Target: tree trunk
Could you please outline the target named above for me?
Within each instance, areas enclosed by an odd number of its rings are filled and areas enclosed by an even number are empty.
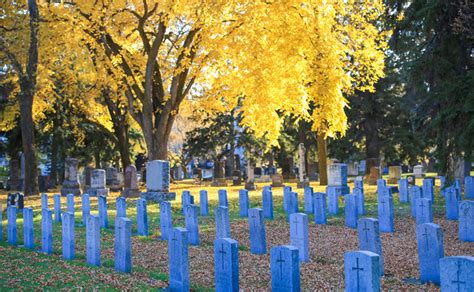
[[[132,164],[130,156],[130,149],[128,132],[128,128],[125,122],[117,125],[114,124],[114,132],[118,142],[118,147],[120,155],[120,159],[122,166],[123,169]]]
[[[96,166],[94,167],[97,169],[101,169],[100,156],[100,151],[95,151],[94,154],[94,158]]]
[[[57,186],[58,182],[58,171],[57,167],[58,161],[58,155],[59,139],[58,134],[56,130],[54,130],[52,139],[51,152],[51,168],[50,181],[54,183],[54,186]],[[55,129],[57,129],[56,126]]]
[[[370,168],[375,166],[379,166],[380,162],[380,140],[378,135],[377,118],[375,113],[369,113],[366,117],[363,125],[366,139],[365,145],[366,147],[366,162],[367,160],[366,169],[366,174],[370,174]]]
[[[319,176],[320,184],[321,186],[326,185],[328,184],[327,163],[327,149],[326,140],[323,133],[317,133],[317,150],[318,158]]]

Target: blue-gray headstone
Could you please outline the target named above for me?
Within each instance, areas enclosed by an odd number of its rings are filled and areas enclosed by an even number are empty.
[[[467,292],[474,291],[474,257],[470,256],[454,256],[450,257],[445,257],[440,260],[441,280],[441,291],[452,291]]]
[[[459,205],[461,201],[461,195],[459,189],[454,187],[450,187],[445,189],[446,207],[446,216],[448,220],[458,220],[459,216]]]
[[[408,183],[408,179],[400,179],[399,182],[399,193],[400,203],[408,203],[409,201],[409,194]]]
[[[99,216],[93,215],[89,215],[87,219],[86,230],[86,260],[88,265],[96,266],[100,266],[101,263],[100,258],[101,249],[100,244],[100,221]]]
[[[239,213],[240,217],[248,217],[249,201],[248,190],[244,189],[240,190],[239,191]]]
[[[117,217],[115,221],[115,270],[119,272],[127,273],[131,272],[132,265],[131,242],[131,230],[132,224],[131,220],[125,217]]]
[[[195,245],[195,246],[199,245],[200,242],[199,237],[199,233],[198,212],[198,207],[195,205],[187,205],[185,208],[185,223],[186,229],[188,232],[188,243],[191,245]]]
[[[467,242],[474,242],[474,201],[468,200],[464,200],[466,201],[462,201],[459,207],[459,240]]]
[[[383,195],[378,197],[378,216],[380,231],[383,232],[394,232],[394,218],[393,199],[391,196]]]
[[[328,205],[328,210],[329,214],[333,215],[337,215],[339,207],[338,202],[338,195],[339,195],[337,187],[326,187],[328,199],[329,204]]]
[[[41,240],[42,244],[41,248],[42,252],[51,255],[53,251],[53,232],[52,215],[52,211],[48,209],[43,209],[42,212],[41,233]]]
[[[417,226],[416,233],[418,248],[419,267],[420,273],[420,279],[422,283],[431,282],[438,284],[440,283],[440,259],[444,257],[443,235],[441,227],[439,225],[432,223],[424,223]]]
[[[235,240],[228,238],[223,238],[214,240],[214,252],[215,274],[215,288],[217,292],[224,291],[232,291],[236,292],[239,291],[239,276],[238,253],[238,244]]]
[[[358,214],[357,207],[356,196],[352,194],[349,194],[344,196],[345,200],[345,223],[347,227],[353,228],[357,228],[357,224]]]
[[[360,177],[358,180],[357,177],[354,181],[354,188],[358,188],[362,190],[363,192],[364,190],[363,177]]]
[[[381,196],[382,192],[386,187],[387,186],[386,183],[385,179],[377,179],[377,192],[378,196]]]
[[[87,222],[87,219],[90,214],[90,198],[89,194],[83,194],[82,197],[82,219],[84,226]]]
[[[344,257],[345,283],[345,291],[351,292],[370,291],[380,291],[380,279],[381,275],[380,268],[380,259],[379,255],[370,251],[351,251],[345,253]]]
[[[290,244],[298,248],[299,252],[299,260],[302,262],[309,262],[310,258],[309,253],[308,226],[308,216],[303,213],[294,213],[290,215]]]
[[[116,200],[116,218],[121,217],[126,217],[126,199],[123,197],[118,197]]]
[[[100,223],[101,228],[107,229],[108,227],[108,217],[107,198],[104,196],[98,196],[99,213]]]
[[[433,222],[432,207],[432,202],[430,199],[426,198],[421,198],[416,200],[416,223],[417,225],[425,223],[429,223]]]
[[[264,218],[272,220],[274,218],[273,211],[273,198],[272,189],[269,187],[267,187],[263,189],[262,194],[262,203]]]
[[[182,192],[182,211],[184,212],[187,205],[191,204],[191,195],[190,191],[186,190],[185,190],[183,191]]]
[[[425,178],[424,180],[423,178],[423,183],[422,187],[423,197],[426,198],[430,199],[433,203],[434,199],[434,184],[433,186],[434,180],[430,178]]]
[[[69,212],[74,214],[75,210],[74,205],[74,194],[67,194],[67,199],[66,197],[67,205],[67,211],[65,212]]]
[[[31,208],[24,208],[23,211],[24,232],[24,247],[28,249],[34,249],[34,234],[33,213],[33,209]]]
[[[145,199],[141,198],[136,201],[137,221],[137,232],[139,236],[148,236],[148,225],[147,206],[147,202]]]
[[[169,275],[169,289],[172,291],[189,291],[190,282],[189,281],[189,270],[188,247],[188,232],[185,228],[177,227],[171,229],[170,238],[168,244]]]
[[[264,219],[263,214],[263,210],[259,208],[250,208],[249,211],[248,224],[249,222],[250,245],[250,249],[251,253],[256,254],[266,254],[266,239]]]
[[[220,207],[216,207],[214,212],[215,214],[216,236],[216,238],[229,238],[231,237],[230,232],[230,225],[229,210],[227,207],[219,206]]]
[[[420,186],[413,185],[410,189],[410,198],[411,206],[412,216],[416,218],[416,203],[417,199],[422,198],[423,198],[422,188],[418,187]]]
[[[271,249],[270,255],[271,259],[271,271],[272,291],[300,291],[300,278],[299,257],[299,253],[297,248],[293,246],[276,246]]]
[[[289,221],[289,216],[294,213],[297,213],[298,211],[298,194],[295,192],[291,192],[286,196],[289,198],[288,200],[287,211],[288,219]]]
[[[220,189],[222,190],[218,190],[218,204],[219,206],[228,207],[228,203],[227,192],[225,189]]]
[[[203,216],[209,216],[208,199],[208,194],[206,190],[201,190],[200,193],[200,215]]]
[[[42,194],[41,195],[41,208],[43,209],[47,209],[49,208],[48,203],[48,194],[44,193]]]
[[[439,176],[440,182],[440,187],[441,189],[444,188],[445,183],[446,179],[445,176]]]
[[[364,193],[363,189],[361,189],[357,187],[356,186],[353,190],[353,195],[357,196],[356,197],[357,211],[359,215],[364,215],[365,213],[365,202]]]
[[[308,186],[304,188],[304,212],[308,214],[310,214],[314,213],[314,205],[312,199],[313,201],[313,188]]]
[[[384,273],[384,259],[382,249],[382,244],[380,236],[379,224],[377,219],[371,218],[362,218],[358,220],[358,225],[357,230],[358,228],[359,249],[362,250],[370,251],[379,255],[380,257],[379,261],[380,265],[380,272],[382,276]]]
[[[59,194],[55,194],[53,198],[54,202],[54,218],[55,222],[61,222],[61,212],[62,214],[61,207],[61,195]],[[82,207],[84,210],[84,203],[83,201],[83,207]]]
[[[16,223],[17,215],[17,208],[14,206],[9,206],[7,209],[8,222],[7,231],[8,244],[11,245],[16,246],[17,244],[17,221]]]
[[[62,213],[62,252],[63,258],[67,260],[71,260],[75,258],[75,233],[74,226],[75,222],[74,214],[69,212]]]
[[[164,240],[169,240],[170,233],[172,228],[173,228],[171,203],[166,201],[162,201],[161,203],[160,201],[160,221],[161,239]]]
[[[268,186],[264,186],[262,191],[272,191],[272,187],[267,185]]]
[[[468,199],[474,199],[474,177],[470,176],[466,176],[464,179],[464,188],[465,198]]]
[[[314,216],[315,224],[327,224],[326,207],[326,193],[317,192],[313,194],[314,210]]]
[[[284,186],[283,189],[283,208],[286,213],[287,209],[289,197],[289,192],[290,194],[292,190],[291,186]]]

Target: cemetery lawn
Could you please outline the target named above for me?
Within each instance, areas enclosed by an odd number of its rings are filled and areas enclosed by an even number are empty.
[[[167,242],[159,240],[159,210],[157,204],[148,205],[149,237],[133,236],[132,241],[132,274],[117,273],[114,269],[114,233],[115,199],[120,194],[114,193],[108,198],[109,228],[101,231],[101,267],[90,267],[85,264],[85,228],[82,224],[80,198],[75,199],[76,219],[76,260],[64,261],[61,254],[61,223],[53,223],[53,256],[48,256],[39,252],[41,241],[40,213],[41,203],[40,196],[28,197],[25,201],[25,207],[34,207],[35,252],[23,248],[23,231],[22,214],[18,213],[18,242],[20,247],[14,248],[6,245],[7,229],[6,212],[3,212],[2,240],[0,244],[0,287],[16,289],[100,288],[115,289],[132,289],[167,288],[168,275]],[[309,216],[310,263],[301,264],[301,285],[304,290],[344,288],[344,252],[358,249],[357,231],[344,226],[343,197],[339,202],[340,215],[328,217],[328,225],[315,225],[313,215]],[[273,188],[274,212],[275,220],[265,222],[267,246],[267,255],[252,255],[249,250],[248,224],[246,219],[239,218],[238,191],[241,187],[227,187],[231,219],[231,235],[239,244],[240,289],[267,289],[271,286],[269,252],[272,246],[289,244],[289,227],[282,209],[283,188]],[[381,233],[386,273],[382,280],[382,289],[419,289],[439,290],[436,286],[419,284],[417,247],[415,232],[416,222],[410,217],[410,204],[400,204],[396,193],[394,199],[396,233],[391,234]],[[194,196],[195,204],[199,205],[199,189],[208,189],[210,217],[199,217],[200,247],[189,246],[191,289],[196,290],[213,290],[214,284],[213,242],[215,237],[213,210],[217,203],[217,187],[191,185],[190,180],[172,185],[172,191],[177,192],[177,200],[172,202],[174,226],[184,226],[180,200],[182,190],[189,189]],[[445,256],[464,255],[474,255],[474,244],[458,241],[458,222],[445,220],[444,199],[438,195],[440,187],[436,187],[436,198],[433,206],[434,222],[443,228]],[[366,217],[377,217],[375,186],[365,185]],[[249,191],[250,207],[261,207],[261,191],[264,184],[258,184],[258,191]],[[136,234],[136,212],[134,199],[128,199],[127,204],[127,216],[133,220],[132,234]],[[303,189],[296,189],[296,184],[289,184],[298,192],[299,208],[303,209]],[[91,197],[91,213],[98,214],[97,199]],[[53,208],[53,194],[59,191],[49,192],[49,207]],[[326,190],[316,183],[312,183],[315,192]],[[0,193],[1,203],[6,203],[6,191]],[[67,199],[63,197],[62,204],[64,210]]]

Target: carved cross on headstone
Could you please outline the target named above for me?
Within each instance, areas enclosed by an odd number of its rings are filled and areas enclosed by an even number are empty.
[[[423,204],[423,200],[421,200],[421,204],[419,205],[421,208],[421,216],[423,216],[423,211],[424,207],[425,207],[427,206]]]
[[[280,250],[279,259],[277,259],[277,263],[281,264],[280,265],[280,280],[282,280],[282,268],[283,268],[282,266],[285,261],[282,257],[282,254]]]
[[[365,232],[366,242],[368,242],[368,231],[370,231],[370,228],[367,228],[367,222],[364,222],[364,226],[363,231]]]
[[[461,265],[460,261],[458,261],[457,266],[458,266],[457,273],[457,278],[454,282],[453,280],[452,283],[457,284],[457,291],[461,291],[461,289],[460,285],[462,284],[466,284],[466,282],[464,281],[460,281],[461,266],[459,265]]]
[[[385,203],[385,199],[383,198],[380,203],[382,204],[382,209],[385,210],[385,206],[384,208],[386,201]]]
[[[256,217],[254,213],[251,217],[253,220],[253,225],[255,228],[257,224],[255,223],[257,223],[256,220],[257,217]]]
[[[363,271],[364,269],[359,267],[359,258],[356,258],[356,267],[353,267],[352,270],[356,270],[357,276],[357,291],[361,290],[360,289],[360,288],[359,271]]]
[[[292,222],[295,224],[295,230],[297,236],[298,233],[298,218],[299,217],[295,216],[295,221]]]
[[[427,233],[427,229],[425,226],[425,233],[422,234],[422,236],[425,236],[426,244],[426,249],[429,250],[428,238],[429,234]]]
[[[224,244],[221,245],[221,250],[219,252],[222,256],[222,269],[224,269],[224,256],[226,253],[224,249]]]

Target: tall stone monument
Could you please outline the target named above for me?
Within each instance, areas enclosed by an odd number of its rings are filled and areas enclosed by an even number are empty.
[[[122,186],[119,178],[119,174],[117,169],[113,167],[109,167],[107,168],[106,169],[106,186],[108,186],[109,187],[111,191],[120,191],[122,190]]]
[[[381,177],[381,171],[380,167],[372,167],[370,170],[369,176],[367,179],[368,186],[369,185],[375,185],[377,184],[377,180]]]
[[[78,196],[82,193],[81,192],[78,176],[78,160],[74,158],[67,157],[65,160],[65,171],[64,180],[62,185],[61,194],[62,196],[66,196],[68,194],[74,194],[74,196]]]
[[[140,196],[140,192],[138,186],[137,171],[134,165],[128,165],[125,170],[124,189],[121,194],[122,196],[127,198],[130,197],[138,197]]]
[[[85,192],[91,196],[108,196],[109,194],[109,190],[106,186],[106,171],[102,169],[95,169],[91,171],[91,178],[90,187]]]
[[[401,166],[389,166],[389,177],[387,183],[392,184],[397,184],[401,176],[402,171]]]
[[[225,177],[225,173],[224,162],[219,160],[216,160],[214,164],[213,177],[212,184],[210,185],[215,186],[227,186],[227,182]]]
[[[248,190],[255,190],[256,188],[255,184],[254,169],[250,161],[247,164],[247,179],[245,185],[245,189]]]
[[[303,188],[309,186],[309,180],[306,174],[305,154],[306,149],[303,143],[300,143],[298,149],[299,161],[298,176],[298,180],[297,187],[299,188]]]
[[[146,163],[146,183],[147,191],[141,193],[141,197],[149,201],[159,202],[163,201],[174,200],[176,197],[176,193],[169,191],[170,181],[170,170],[169,161],[161,160],[154,160]]]

